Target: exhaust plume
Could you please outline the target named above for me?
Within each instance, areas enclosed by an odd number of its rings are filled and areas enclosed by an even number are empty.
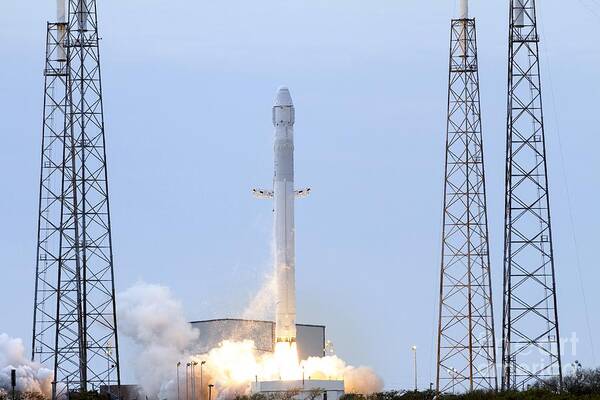
[[[239,395],[250,394],[251,383],[255,380],[277,380],[282,377],[281,362],[287,353],[259,353],[252,341],[225,341],[205,354],[194,354],[192,350],[194,342],[198,339],[198,331],[193,329],[186,321],[181,303],[175,299],[169,289],[162,286],[140,283],[120,295],[119,317],[121,333],[131,338],[139,347],[135,362],[135,374],[146,395],[167,399],[177,399],[176,363],[181,362],[179,390],[185,389],[186,363],[197,362],[194,379],[197,384],[197,395],[204,388],[203,398],[207,399],[206,386],[209,382],[214,385],[213,398],[227,400]],[[382,381],[370,368],[350,366],[336,356],[310,358],[300,362],[293,360],[292,369],[284,372],[290,379],[301,380],[303,371],[307,379],[344,379],[346,392],[368,394],[380,391],[383,387]],[[269,279],[254,305],[245,311],[245,315],[264,310],[273,287],[273,281]],[[207,361],[203,366],[201,378],[200,367],[201,361]],[[290,360],[283,360],[288,368]]]
[[[30,361],[26,355],[25,347],[22,340],[18,338],[12,338],[3,333],[0,336],[0,389],[10,389],[11,385],[11,370],[15,368],[17,380],[16,384],[16,389],[21,392],[39,393],[47,397],[51,396],[51,384],[53,376],[52,371],[42,367],[38,363]]]
[[[198,332],[191,327],[186,321],[181,303],[173,298],[169,288],[161,286],[142,283],[138,283],[121,294],[119,298],[119,314],[120,332],[134,341],[139,348],[134,365],[134,373],[139,384],[147,394],[157,394],[162,392],[173,376],[173,371],[177,362],[186,359],[188,346],[198,339]]]

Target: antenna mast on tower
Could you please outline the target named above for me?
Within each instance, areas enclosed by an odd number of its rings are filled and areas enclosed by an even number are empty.
[[[461,0],[460,17],[451,21],[448,104],[442,257],[441,265],[436,387],[438,392],[460,392],[476,390],[497,390],[496,362],[490,269],[487,213],[481,120],[478,66],[475,19],[468,18],[468,0]]]

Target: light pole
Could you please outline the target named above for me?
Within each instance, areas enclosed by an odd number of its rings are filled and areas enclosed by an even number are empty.
[[[214,386],[213,384],[209,384],[208,386],[209,390],[209,399],[207,400],[212,400],[212,389]]]
[[[414,357],[414,391],[417,392],[418,390],[418,380],[417,375],[418,377],[417,370],[417,346],[415,345],[413,345],[411,349],[412,349]]]
[[[200,364],[200,368],[201,372],[200,377],[200,388],[201,386],[200,393],[200,400],[203,400],[203,394],[204,392],[203,387],[204,389],[203,382],[203,367],[206,363],[206,361],[204,359]]]
[[[196,400],[196,385],[195,370],[195,366],[199,365],[198,364],[198,362],[194,361],[192,363],[191,370],[192,374],[191,378],[192,396],[192,400]]]
[[[306,366],[302,365],[302,378],[303,388],[304,390],[305,380],[305,367]]]
[[[177,400],[180,400],[180,382],[179,369],[181,365],[181,362],[177,362],[176,367],[177,385]]]
[[[188,362],[186,365],[186,400],[190,400],[189,397],[189,369],[191,365],[192,364]]]

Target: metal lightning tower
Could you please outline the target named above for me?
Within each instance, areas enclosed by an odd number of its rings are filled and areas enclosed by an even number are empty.
[[[33,357],[45,363],[52,362],[54,371],[53,399],[61,398],[71,392],[103,391],[116,396],[120,384],[114,279],[104,128],[96,6],[95,0],[68,0],[68,19],[65,23],[64,0],[58,0],[59,22],[48,26],[46,89],[42,151],[42,163],[34,319]]]
[[[506,390],[524,389],[533,384],[542,384],[550,378],[558,378],[559,386],[562,378],[555,276],[549,198],[539,58],[539,42],[535,0],[510,0],[508,94],[505,220],[504,291],[502,369],[502,388]]]
[[[438,336],[437,382],[436,387],[438,392],[484,390],[497,390],[495,345],[489,253],[487,213],[480,105],[479,81],[475,19],[469,19],[467,0],[461,0],[461,18],[452,20],[450,52],[444,212]]]
[[[48,366],[53,366],[55,342],[56,322],[57,282],[60,255],[63,166],[67,104],[67,96],[66,92],[68,72],[65,45],[67,26],[64,5],[58,9],[57,22],[47,23],[46,57],[44,73],[45,77],[44,106],[40,190],[38,224],[38,238],[33,330],[32,359]]]

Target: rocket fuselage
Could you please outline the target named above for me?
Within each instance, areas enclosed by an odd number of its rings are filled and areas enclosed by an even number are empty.
[[[289,89],[280,87],[273,108],[273,123],[275,128],[274,149],[274,178],[273,183],[275,251],[274,260],[276,272],[277,288],[276,317],[276,342],[296,342],[296,304],[295,281],[295,236],[294,213],[295,192],[294,185],[294,134],[295,112]]]

